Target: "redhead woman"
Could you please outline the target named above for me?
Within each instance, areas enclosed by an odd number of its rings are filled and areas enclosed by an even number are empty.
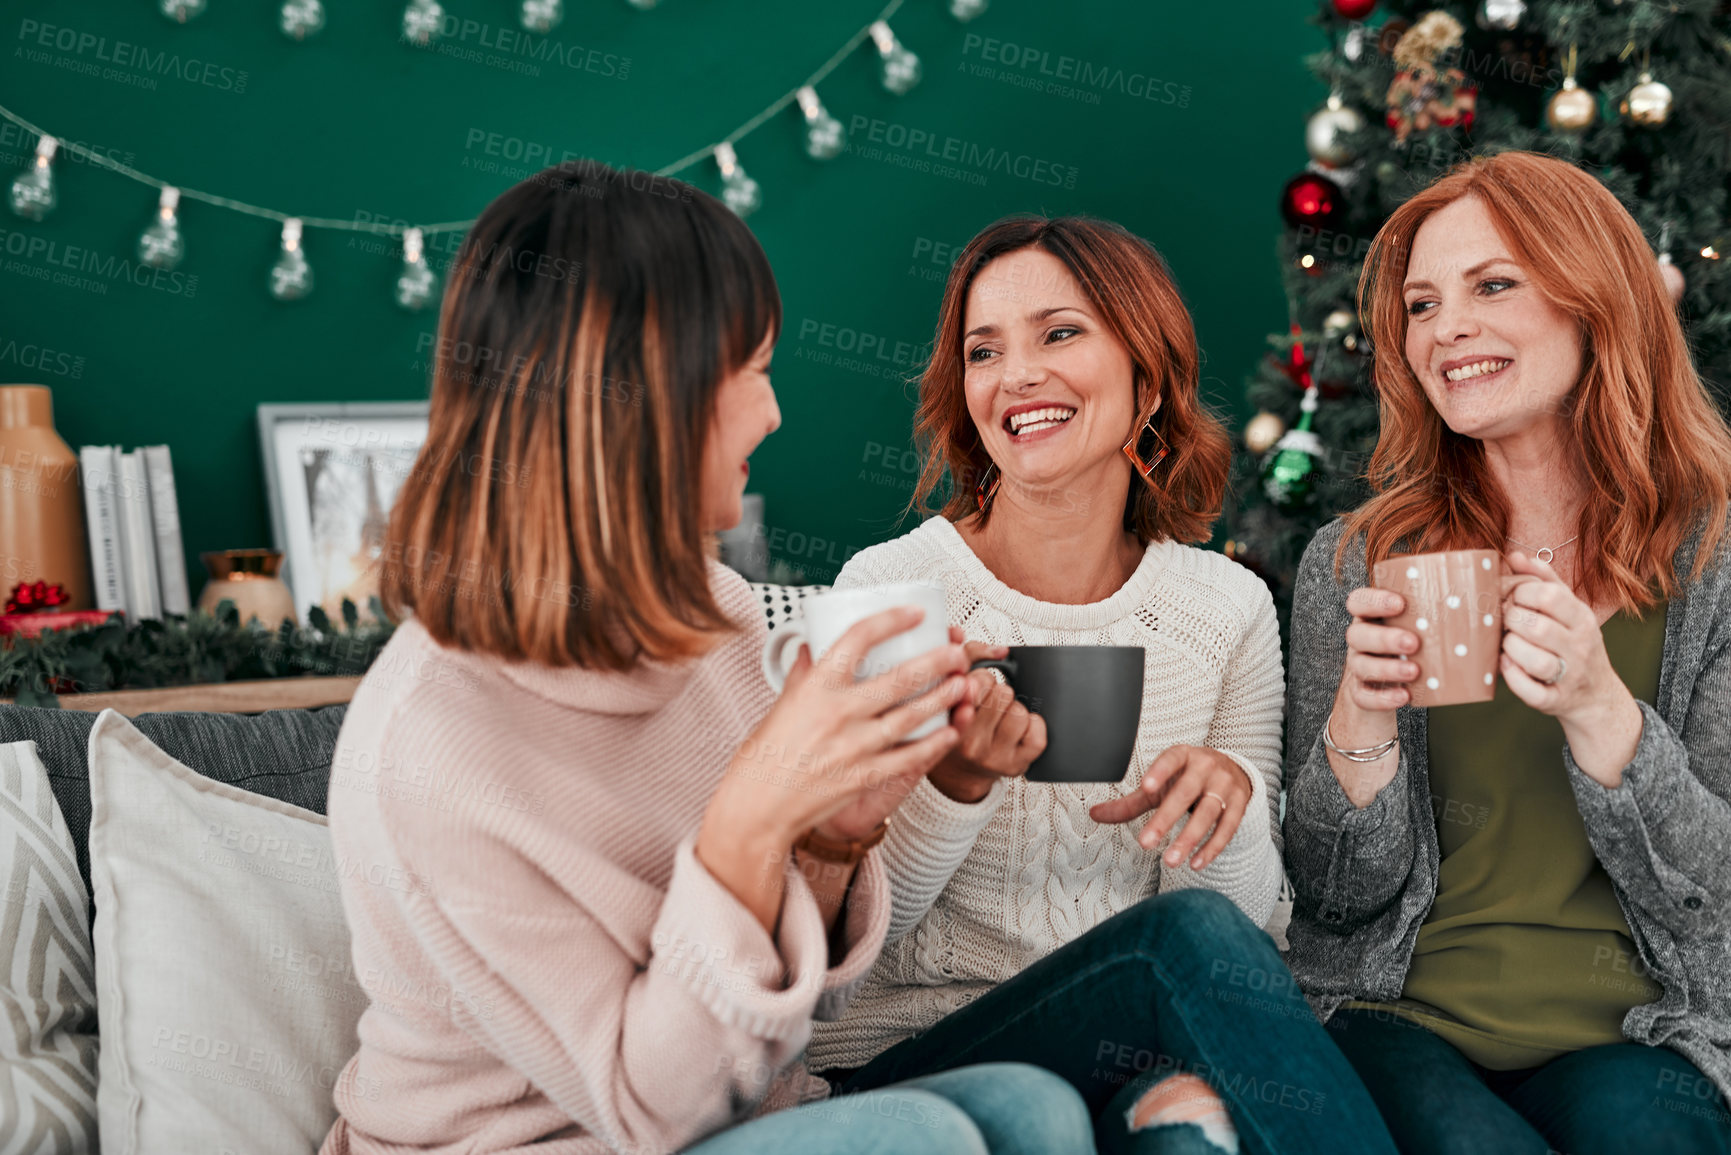
[[[856,555],[836,581],[841,587],[917,580],[940,581],[970,644],[1129,645],[1145,650],[1145,687],[1135,751],[1119,782],[1087,786],[1030,782],[1021,777],[1045,746],[1045,724],[982,671],[971,675],[978,707],[961,740],[912,791],[882,847],[892,895],[888,947],[846,1015],[816,1030],[808,1061],[850,1092],[979,1061],[1034,1061],[1066,1077],[1089,1103],[1102,1151],[1224,1151],[1393,1150],[1371,1103],[1304,1003],[1263,925],[1271,920],[1282,879],[1275,811],[1280,788],[1281,658],[1273,604],[1264,583],[1220,554],[1199,549],[1219,511],[1229,455],[1226,433],[1199,400],[1198,353],[1190,318],[1161,259],[1147,243],[1104,221],[1016,218],[986,228],[960,255],[945,290],[931,363],[922,380],[917,427],[929,450],[916,502],[929,498],[946,471],[955,489],[946,507],[908,535]]]
[[[1291,968],[1369,1088],[1403,1151],[1427,1153],[1727,1152],[1731,1138],[1731,583],[1725,526],[1731,495],[1731,437],[1697,376],[1649,246],[1633,219],[1594,177],[1556,158],[1512,152],[1466,162],[1398,209],[1373,242],[1359,295],[1374,344],[1382,433],[1370,466],[1375,497],[1312,541],[1301,566],[1293,609],[1287,849],[1297,900],[1291,931]],[[1456,548],[1501,549],[1519,582],[1507,593],[1499,679],[1493,701],[1421,710],[1411,704],[1418,634],[1383,622],[1404,608],[1400,594],[1367,588],[1367,566],[1391,555]]]
[[[665,1153],[1082,1153],[1090,1150],[1087,1112],[1066,1082],[1035,1068],[1002,1063],[952,1072],[835,1104],[797,1061],[815,1018],[835,1015],[875,961],[891,913],[879,852],[863,853],[911,786],[958,740],[955,724],[901,744],[919,723],[961,702],[954,723],[967,725],[963,646],[952,643],[856,685],[851,660],[917,621],[918,610],[890,610],[857,624],[816,666],[803,653],[778,700],[760,674],[763,627],[744,581],[706,556],[705,537],[738,521],[750,453],[780,422],[768,368],[781,317],[776,285],[757,241],[721,203],[681,183],[581,161],[538,173],[492,202],[464,239],[444,301],[427,442],[390,518],[383,583],[387,606],[412,612],[352,701],[335,759],[355,770],[328,800],[356,969],[372,998],[359,1023],[360,1046],[334,1092],[339,1114],[323,1153]]]

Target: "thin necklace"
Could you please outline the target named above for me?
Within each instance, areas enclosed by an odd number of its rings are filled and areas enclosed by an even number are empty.
[[[1578,534],[1553,547],[1540,547],[1536,549],[1509,536],[1509,541],[1523,548],[1534,552],[1536,559],[1548,565],[1553,559],[1556,551],[1561,549],[1577,540]]]

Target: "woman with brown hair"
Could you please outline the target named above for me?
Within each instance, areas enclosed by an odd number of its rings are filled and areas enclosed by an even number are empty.
[[[836,581],[841,587],[923,579],[945,585],[951,617],[975,644],[1121,645],[1145,650],[1145,691],[1134,753],[1121,782],[1094,786],[1029,782],[1021,776],[1045,745],[1045,724],[981,671],[972,676],[978,709],[958,745],[912,790],[882,848],[893,902],[886,950],[848,1013],[816,1029],[807,1061],[849,1092],[992,1058],[1038,1062],[1075,1084],[1094,1114],[1101,1150],[1147,1152],[1236,1150],[1240,1137],[1250,1151],[1391,1149],[1372,1105],[1309,1011],[1262,926],[1271,920],[1282,879],[1275,810],[1280,788],[1281,657],[1273,603],[1264,583],[1225,557],[1184,543],[1206,541],[1219,511],[1230,456],[1226,432],[1199,400],[1198,353],[1190,317],[1160,256],[1145,242],[1107,221],[1013,217],[987,228],[963,250],[947,282],[917,418],[928,456],[915,502],[928,500],[947,473],[953,490],[942,511],[908,535],[855,555]]]
[[[1731,437],[1698,377],[1651,251],[1635,221],[1594,177],[1559,159],[1512,151],[1462,164],[1398,209],[1373,241],[1359,295],[1374,347],[1382,433],[1369,467],[1375,497],[1316,536],[1300,567],[1293,612],[1286,827],[1295,901],[1291,968],[1370,1090],[1403,1150],[1424,1153],[1731,1151],[1731,728],[1731,580],[1724,523],[1731,504]],[[1400,594],[1366,587],[1368,568],[1387,556],[1459,548],[1499,548],[1521,581],[1508,592],[1495,700],[1427,710],[1410,705],[1418,635],[1383,623],[1404,608]]]
[[[730,210],[687,185],[579,160],[526,179],[491,203],[464,239],[444,300],[427,441],[391,515],[382,578],[386,606],[411,612],[355,695],[334,755],[344,774],[328,805],[356,971],[371,1000],[359,1022],[360,1047],[334,1089],[338,1112],[324,1155],[394,1152],[743,1155],[753,1152],[1081,1155],[1089,1149],[1088,1117],[1070,1086],[1036,1067],[996,1064],[947,1073],[844,1102],[798,1105],[828,1093],[797,1061],[814,1019],[837,1014],[878,954],[890,912],[880,855],[870,850],[907,791],[958,738],[954,724],[904,743],[915,726],[962,701],[961,639],[856,684],[853,661],[918,620],[917,608],[891,609],[853,626],[817,664],[803,652],[778,700],[760,673],[765,628],[745,582],[707,556],[705,537],[738,521],[750,453],[781,421],[768,370],[782,311],[763,250]]]

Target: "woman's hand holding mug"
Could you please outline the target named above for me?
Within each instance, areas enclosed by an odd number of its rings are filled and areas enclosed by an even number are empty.
[[[849,628],[816,663],[803,647],[779,699],[735,755],[704,814],[696,846],[697,858],[771,929],[781,902],[782,865],[794,841],[819,824],[826,835],[847,839],[862,837],[876,827],[959,739],[955,726],[943,725],[917,741],[902,741],[913,730],[964,702],[968,659],[963,646],[954,642],[928,650],[876,676],[856,682],[855,667],[873,647],[916,626],[925,614],[920,608],[904,606],[876,613]]]
[[[1394,712],[1412,700],[1408,685],[1420,676],[1420,667],[1410,657],[1420,648],[1420,640],[1414,632],[1384,624],[1383,620],[1401,614],[1405,608],[1405,598],[1390,590],[1369,587],[1352,590],[1345,605],[1353,620],[1346,630],[1347,655],[1328,728],[1333,745],[1349,750],[1375,748],[1398,736]],[[1398,770],[1398,744],[1385,755],[1371,762],[1354,762],[1329,752],[1329,763],[1349,800],[1357,807],[1367,806]]]
[[[1507,594],[1504,604],[1505,626],[1499,668],[1507,685],[1526,705],[1560,720],[1572,755],[1582,771],[1612,790],[1621,785],[1623,768],[1633,758],[1644,723],[1638,704],[1609,661],[1597,615],[1548,564],[1515,550],[1506,556],[1509,569],[1526,577]]]
[[[945,754],[929,776],[933,785],[948,798],[971,804],[982,800],[999,778],[1021,777],[1047,747],[1046,721],[1017,700],[1014,690],[989,670],[976,670],[968,675],[970,693],[952,717],[952,722],[960,731],[960,744]],[[1006,657],[1009,647],[969,641],[965,646],[969,663]],[[952,628],[952,637],[959,639],[960,632]]]

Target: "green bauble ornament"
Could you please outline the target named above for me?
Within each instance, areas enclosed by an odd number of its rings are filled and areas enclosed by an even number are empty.
[[[1306,504],[1313,495],[1323,453],[1322,443],[1311,427],[1317,403],[1317,389],[1307,389],[1301,405],[1301,415],[1297,426],[1285,433],[1271,451],[1262,473],[1263,488],[1270,500],[1281,510],[1293,510]]]

